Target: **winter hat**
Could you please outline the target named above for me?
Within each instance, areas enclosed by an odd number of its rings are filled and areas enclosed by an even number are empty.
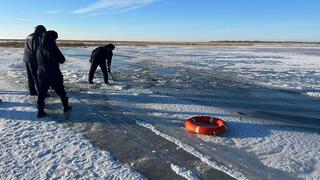
[[[34,30],[35,34],[39,34],[40,35],[44,32],[46,32],[46,28],[42,25],[39,25],[35,27],[35,32]]]
[[[49,46],[53,44],[54,44],[55,41],[58,37],[58,33],[52,30],[48,31],[46,31],[46,32],[42,34],[42,42],[44,46]]]
[[[115,46],[113,44],[109,44],[105,46],[104,47],[108,49],[113,50],[115,49]]]

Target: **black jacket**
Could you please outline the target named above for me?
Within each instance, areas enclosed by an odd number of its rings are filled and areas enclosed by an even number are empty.
[[[36,52],[40,44],[41,40],[40,35],[38,35],[34,33],[32,33],[27,37],[24,49],[24,54],[23,61],[27,63],[37,63],[36,56]]]
[[[50,43],[52,44],[43,45],[43,44],[39,47],[37,51],[38,69],[38,76],[39,82],[47,82],[49,83],[54,81],[59,78],[62,78],[62,74],[59,67],[59,64],[63,64],[65,62],[65,58],[57,46],[55,42]]]
[[[92,53],[90,61],[91,62],[95,64],[101,64],[106,62],[107,59],[107,66],[110,67],[111,65],[113,54],[113,52],[112,51],[107,49],[103,46],[101,46],[97,48],[92,51]]]

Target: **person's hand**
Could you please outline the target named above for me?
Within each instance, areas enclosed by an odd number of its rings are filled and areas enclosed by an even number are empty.
[[[107,69],[107,71],[111,73],[111,70],[109,66]]]

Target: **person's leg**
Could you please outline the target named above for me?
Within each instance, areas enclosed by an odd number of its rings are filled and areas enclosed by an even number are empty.
[[[106,65],[106,63],[103,63],[99,64],[99,65],[103,73],[104,80],[105,84],[108,84],[108,71]]]
[[[34,96],[38,94],[35,83],[32,73],[32,71],[30,67],[31,67],[30,63],[26,63],[27,76],[28,82],[28,86],[30,95]]]
[[[91,65],[89,73],[89,83],[92,84],[93,82],[94,74],[98,66],[98,64],[92,62]]]
[[[37,70],[38,72],[38,67],[37,63],[31,63],[31,71],[32,75],[35,85],[35,87],[37,91],[38,94],[39,92],[39,86],[38,75]]]
[[[44,82],[40,82],[39,85],[39,91],[37,103],[38,109],[38,117],[40,118],[46,116],[46,113],[44,111],[45,101],[46,95],[50,86],[49,84]]]
[[[66,92],[64,88],[63,82],[63,78],[62,76],[60,77],[54,81],[54,82],[51,87],[53,88],[56,93],[57,93],[60,98],[64,108],[63,111],[66,112],[72,109],[72,107],[68,105],[68,98],[66,94]]]

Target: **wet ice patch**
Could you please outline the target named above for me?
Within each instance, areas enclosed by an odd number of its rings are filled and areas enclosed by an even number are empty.
[[[193,155],[198,158],[203,162],[214,168],[227,174],[234,178],[239,179],[247,180],[248,178],[241,172],[235,169],[232,169],[232,167],[228,167],[224,165],[220,164],[211,158],[211,157],[201,153],[193,147],[189,145],[184,143],[180,140],[167,134],[163,133],[157,129],[152,125],[151,124],[140,121],[136,121],[137,124],[141,126],[149,129],[155,133],[156,134],[174,143],[181,148],[187,152]]]
[[[192,47],[150,46],[137,49],[133,55],[137,57],[134,61],[141,62],[148,62],[167,66],[162,71],[156,70],[160,76],[161,72],[165,72],[170,69],[188,68],[192,70],[198,70],[209,73],[215,73],[227,79],[259,85],[273,88],[298,90],[313,89],[320,90],[319,80],[320,64],[319,53],[315,53],[319,50],[319,46],[303,47],[296,46],[292,47],[280,47],[266,46],[244,47]],[[117,51],[122,54],[132,54],[129,47],[122,47]],[[170,78],[175,78],[175,74],[165,73]],[[182,79],[176,79],[175,82],[180,83]]]

